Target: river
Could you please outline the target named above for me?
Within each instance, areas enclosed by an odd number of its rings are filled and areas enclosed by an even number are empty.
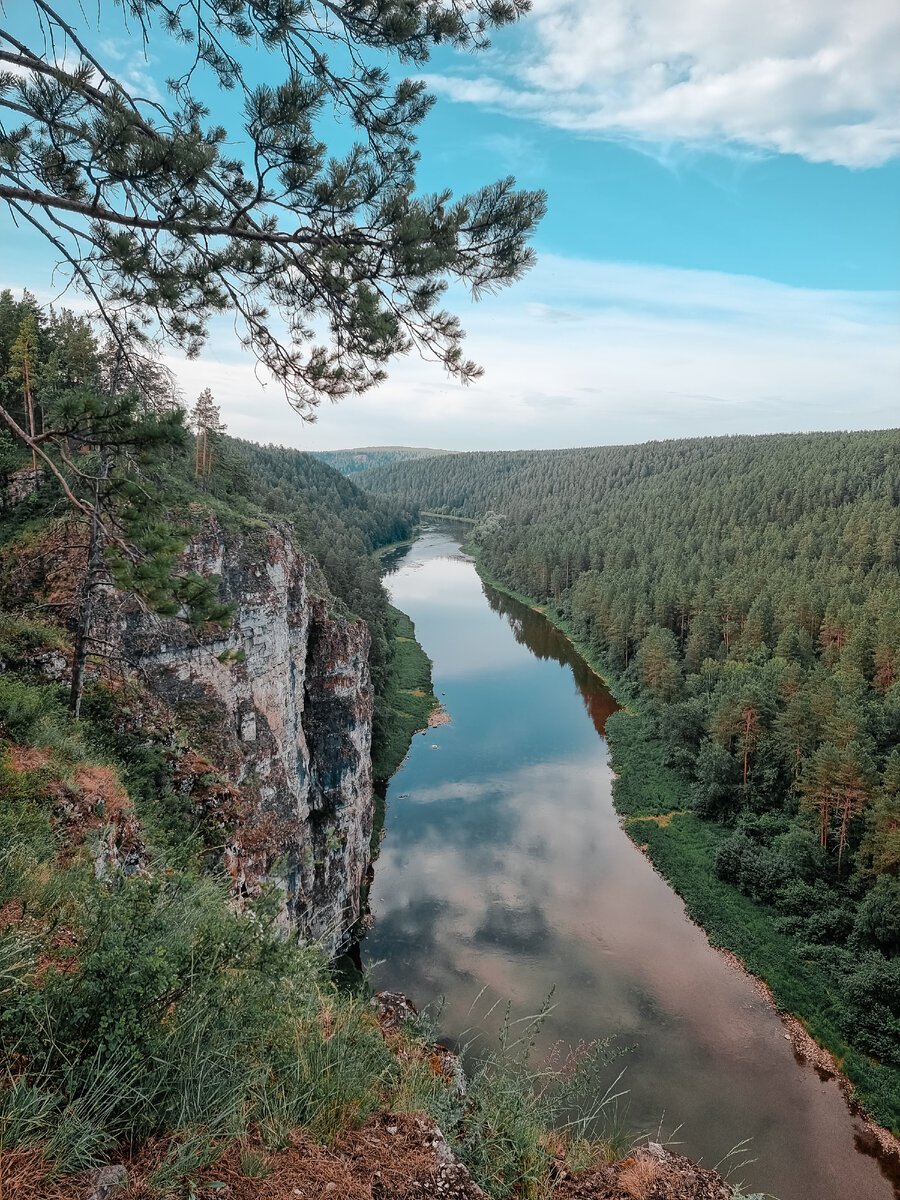
[[[394,604],[410,615],[433,665],[434,688],[453,721],[416,737],[407,758],[388,786],[386,828],[369,900],[376,922],[361,947],[375,986],[405,991],[419,1003],[444,996],[439,1028],[452,1039],[482,1024],[491,1036],[500,1024],[499,1009],[487,1016],[492,1001],[510,999],[516,1015],[532,1014],[555,988],[544,1044],[563,1039],[567,1045],[612,1036],[629,1051],[610,1069],[610,1083],[625,1065],[615,1121],[672,1143],[677,1150],[712,1167],[747,1138],[750,1152],[732,1155],[732,1181],[786,1200],[888,1200],[897,1194],[869,1154],[836,1084],[797,1060],[778,1018],[742,973],[729,966],[685,915],[681,901],[622,831],[611,802],[611,774],[602,726],[615,705],[601,681],[545,618],[482,584],[471,561],[459,553],[460,526],[438,522],[387,560],[385,581]]]

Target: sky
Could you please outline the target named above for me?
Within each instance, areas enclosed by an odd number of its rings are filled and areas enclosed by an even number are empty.
[[[464,292],[451,291],[449,303],[469,332],[465,351],[486,369],[483,379],[465,388],[414,355],[395,363],[381,388],[319,409],[316,424],[300,422],[274,384],[264,385],[226,320],[217,321],[200,360],[168,359],[189,401],[209,385],[233,434],[308,449],[387,444],[483,449],[621,443],[680,436],[896,426],[900,357],[900,7],[876,0],[536,0],[527,20],[494,36],[492,49],[475,57],[440,49],[423,73],[439,100],[422,129],[420,184],[425,191],[450,186],[460,194],[511,172],[522,186],[546,188],[550,209],[536,236],[537,266],[522,282],[474,306]],[[12,228],[3,212],[0,284],[53,297],[53,252]],[[92,34],[124,77],[161,93],[170,62],[144,56],[117,31],[101,28]],[[217,116],[228,111],[228,98],[215,97]]]

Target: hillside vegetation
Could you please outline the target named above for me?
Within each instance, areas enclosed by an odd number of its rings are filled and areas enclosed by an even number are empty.
[[[330,451],[313,451],[313,455],[345,476],[352,475],[382,466],[405,461],[446,455],[452,452],[439,449],[393,446],[364,447]]]
[[[611,678],[630,707],[609,722],[618,808],[627,818],[679,812],[666,826],[643,822],[638,835],[716,941],[733,949],[770,982],[780,1003],[804,1019],[815,1036],[834,1050],[870,1111],[886,1125],[900,1129],[900,525],[900,432],[895,431],[700,439],[565,451],[478,453],[384,467],[363,477],[364,487],[431,510],[479,519],[474,534],[481,569],[490,577],[546,606]]]
[[[177,556],[193,529],[213,516],[220,530],[264,538],[274,517],[294,520],[301,549],[320,557],[327,579],[311,569],[317,601],[365,615],[373,632],[373,671],[382,699],[382,734],[375,745],[377,771],[388,775],[408,747],[409,726],[431,707],[429,670],[409,621],[388,606],[371,550],[411,533],[412,510],[365,494],[311,456],[227,439],[207,397],[202,437],[192,436],[168,389],[152,373],[145,392],[72,313],[43,315],[28,296],[18,302],[0,293],[0,397],[20,427],[44,431],[40,464],[12,437],[0,434],[0,1195],[11,1200],[75,1200],[94,1187],[84,1171],[102,1163],[129,1164],[129,1195],[179,1200],[228,1186],[234,1195],[262,1194],[259,1181],[275,1176],[284,1195],[354,1177],[338,1195],[373,1195],[390,1171],[401,1195],[439,1179],[432,1125],[391,1114],[429,1113],[491,1197],[548,1195],[559,1154],[587,1163],[607,1154],[605,1143],[551,1134],[606,1060],[600,1046],[574,1077],[537,1069],[527,1060],[534,1034],[506,1032],[503,1050],[473,1058],[465,1097],[459,1088],[454,1055],[433,1051],[427,1022],[381,1024],[366,988],[339,987],[322,951],[288,936],[277,918],[285,895],[265,884],[238,908],[223,860],[224,843],[245,814],[244,782],[225,774],[204,734],[207,712],[168,704],[96,641],[91,642],[79,713],[72,712],[73,623],[87,592],[95,527],[101,523],[109,538],[99,554],[103,592],[109,602],[109,571],[154,611],[197,624],[231,621],[230,608],[214,604],[215,580],[182,573]],[[377,1162],[371,1146],[404,1131]]]

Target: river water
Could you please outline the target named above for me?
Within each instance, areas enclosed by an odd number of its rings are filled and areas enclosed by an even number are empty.
[[[485,586],[459,548],[460,526],[440,522],[388,560],[385,581],[395,605],[409,614],[433,663],[434,688],[453,721],[414,738],[410,753],[388,786],[386,830],[369,899],[376,923],[361,947],[375,986],[405,991],[419,1003],[444,997],[440,1028],[451,1039],[482,1025],[491,1036],[500,1024],[499,1009],[487,1016],[492,1001],[509,999],[517,1016],[535,1012],[552,988],[554,1007],[544,1032],[545,1044],[613,1037],[630,1051],[610,1069],[610,1083],[625,1065],[615,1120],[631,1129],[672,1140],[679,1151],[712,1167],[746,1138],[750,1153],[735,1154],[732,1180],[787,1200],[888,1200],[897,1193],[869,1154],[833,1080],[821,1080],[812,1067],[798,1062],[778,1018],[742,974],[728,965],[685,914],[680,900],[621,830],[613,808],[604,721],[615,706],[601,681],[544,617]]]

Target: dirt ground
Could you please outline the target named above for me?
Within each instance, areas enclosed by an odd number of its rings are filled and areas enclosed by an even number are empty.
[[[420,1115],[379,1114],[359,1130],[347,1134],[331,1148],[324,1148],[297,1134],[289,1147],[269,1152],[257,1141],[247,1140],[231,1145],[214,1165],[193,1175],[189,1193],[177,1192],[201,1200],[422,1200],[428,1196],[445,1200],[487,1200],[454,1154],[432,1120]],[[560,1163],[553,1186],[553,1200],[728,1200],[732,1192],[722,1177],[660,1147],[650,1144],[623,1161],[572,1174]],[[166,1143],[148,1143],[136,1157],[114,1167],[55,1180],[45,1177],[45,1166],[33,1152],[8,1152],[2,1155],[2,1200],[160,1200],[160,1191],[152,1189],[148,1180],[166,1156]]]

